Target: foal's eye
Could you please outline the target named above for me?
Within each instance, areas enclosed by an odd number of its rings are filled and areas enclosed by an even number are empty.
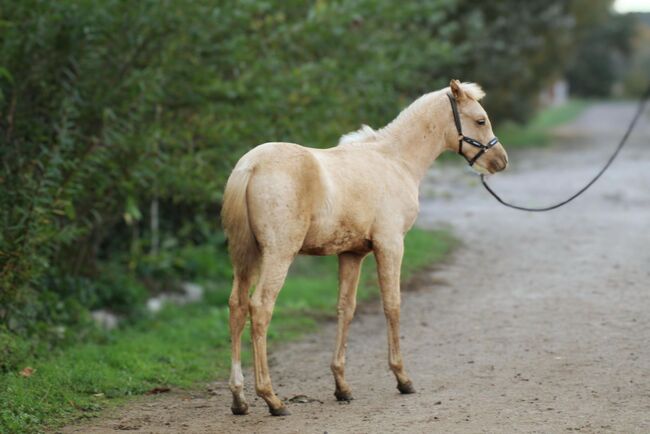
[[[478,125],[484,125],[486,124],[486,120],[484,119],[479,119],[481,120],[477,120]]]

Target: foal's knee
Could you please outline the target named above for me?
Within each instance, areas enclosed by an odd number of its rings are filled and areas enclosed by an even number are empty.
[[[354,316],[355,310],[355,303],[351,303],[353,304],[347,305],[348,306],[338,308],[337,311],[338,316],[344,320],[347,323],[351,322]]]
[[[385,303],[383,307],[383,310],[385,314],[388,318],[399,318],[400,314],[400,306],[399,302],[397,303]]]

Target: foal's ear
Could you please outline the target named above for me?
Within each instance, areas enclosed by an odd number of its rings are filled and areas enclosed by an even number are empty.
[[[461,87],[461,85],[460,81],[456,79],[452,79],[450,82],[450,88],[454,97],[458,100],[461,100],[466,97],[466,95],[464,91]]]

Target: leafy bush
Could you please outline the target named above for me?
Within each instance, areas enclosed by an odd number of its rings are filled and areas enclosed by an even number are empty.
[[[148,293],[172,288],[181,280],[201,277],[220,279],[229,273],[217,220],[222,189],[229,171],[239,156],[259,142],[275,140],[291,141],[318,147],[332,146],[340,135],[365,123],[382,126],[416,95],[446,85],[451,77],[482,82],[489,92],[487,106],[494,118],[528,115],[542,86],[563,70],[573,24],[581,19],[570,6],[586,0],[529,1],[524,8],[517,0],[479,3],[462,0],[399,3],[387,0],[327,1],[244,1],[228,4],[211,0],[183,1],[62,0],[58,1],[27,0],[0,3],[0,320],[7,331],[28,335],[69,335],[72,324],[88,324],[88,309],[107,306],[126,315],[137,313]]]
[[[572,93],[579,96],[606,97],[612,95],[614,84],[622,78],[628,67],[627,61],[631,54],[632,47],[631,43],[635,28],[635,18],[631,15],[612,15],[584,29],[580,29],[576,54],[571,60],[567,72],[567,76]]]
[[[15,334],[8,332],[5,326],[0,326],[0,372],[6,372],[16,367],[20,362],[28,357],[32,350],[30,344],[24,339],[19,338]]]

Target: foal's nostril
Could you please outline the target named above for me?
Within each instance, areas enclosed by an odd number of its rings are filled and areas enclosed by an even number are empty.
[[[505,169],[507,167],[508,163],[507,157],[504,155],[499,158],[498,167],[499,165],[498,170],[501,171]]]
[[[508,163],[508,161],[506,157],[500,157],[494,159],[490,161],[489,166],[489,170],[493,173],[499,172],[503,170],[507,167]]]

